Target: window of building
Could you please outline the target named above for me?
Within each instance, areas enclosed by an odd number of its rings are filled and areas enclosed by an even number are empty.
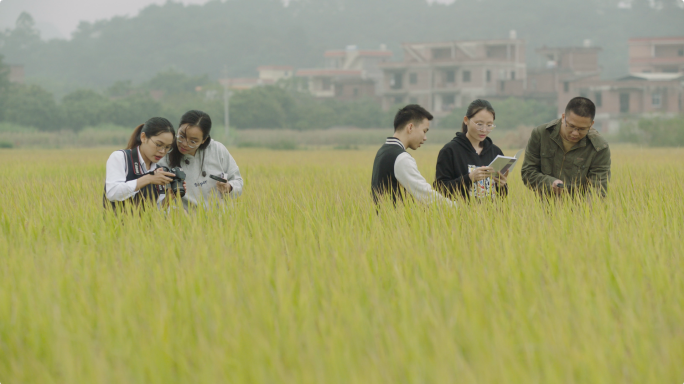
[[[454,83],[456,75],[454,70],[449,70],[445,72],[445,81],[448,83]]]
[[[340,61],[336,58],[330,58],[326,59],[326,68],[338,68],[340,67],[339,62]]]
[[[326,91],[331,90],[332,86],[332,82],[330,78],[323,78],[322,81],[322,90]]]
[[[432,55],[433,59],[437,60],[444,59],[449,59],[452,57],[452,53],[451,48],[434,48],[436,49],[432,49]]]
[[[358,88],[354,88],[353,90],[353,94],[355,97],[359,95],[359,90]]]
[[[567,81],[563,83],[563,88],[565,93],[568,93],[569,91],[569,81],[568,83]]]
[[[684,48],[680,48],[678,51],[678,56],[684,56]]]
[[[409,83],[412,84],[417,84],[417,73],[410,73],[409,76]]]
[[[390,85],[392,89],[399,89],[403,88],[403,73],[394,73],[392,76],[391,80]]]
[[[442,110],[445,111],[451,110],[454,108],[455,104],[455,95],[443,95],[442,98]]]
[[[620,112],[623,113],[628,113],[630,109],[629,107],[630,101],[630,94],[628,93],[620,93],[619,99],[620,105]]]
[[[486,72],[486,82],[491,82],[491,72],[492,71],[488,70]]]
[[[486,50],[486,56],[489,58],[507,58],[508,54],[508,47],[505,45],[494,45],[492,46],[488,46]]]
[[[653,93],[652,96],[652,106],[656,108],[660,108],[662,105],[662,97],[661,93]]]
[[[412,104],[418,104],[418,98],[416,97],[410,97],[409,99],[409,103]]]
[[[505,91],[505,81],[501,80],[503,81],[500,81],[500,91],[503,92]]]
[[[462,80],[464,83],[472,81],[471,80],[471,72],[469,71],[463,71],[462,74]]]
[[[596,107],[602,107],[602,91],[601,93],[600,91],[595,93],[595,97],[594,99]]]
[[[394,104],[402,104],[404,100],[404,97],[400,96],[395,96],[393,99]]]
[[[511,80],[515,80],[516,76],[516,75],[515,71],[511,71]]]

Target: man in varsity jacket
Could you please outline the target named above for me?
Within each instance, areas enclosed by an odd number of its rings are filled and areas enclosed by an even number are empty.
[[[426,135],[430,127],[430,121],[434,118],[428,111],[418,105],[412,104],[400,109],[397,113],[394,120],[394,137],[388,137],[385,143],[378,151],[374,161],[372,177],[372,196],[377,205],[381,195],[387,195],[396,204],[397,199],[401,200],[409,193],[416,201],[426,204],[438,202],[455,207],[455,203],[436,192],[420,173],[416,162],[406,149],[410,148],[416,151],[427,139]]]

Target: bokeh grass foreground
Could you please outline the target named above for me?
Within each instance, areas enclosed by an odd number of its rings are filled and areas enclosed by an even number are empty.
[[[628,383],[679,383],[684,381],[684,241],[684,150],[613,148],[613,180],[608,198],[591,206],[579,201],[545,205],[522,185],[518,168],[510,180],[510,197],[503,204],[475,204],[457,209],[406,207],[375,213],[368,193],[375,147],[356,151],[276,151],[241,149],[232,151],[246,181],[244,196],[221,213],[200,211],[193,214],[151,212],[121,219],[103,214],[101,201],[108,150],[39,151],[1,150],[0,261],[0,383]],[[413,151],[422,171],[432,182],[438,146]]]

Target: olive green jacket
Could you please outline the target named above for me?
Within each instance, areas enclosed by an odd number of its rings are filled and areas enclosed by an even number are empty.
[[[571,193],[585,191],[590,188],[605,196],[611,175],[610,167],[611,161],[609,145],[593,127],[585,137],[576,144],[569,152],[565,153],[560,133],[561,120],[557,119],[534,129],[527,145],[523,165],[521,171],[523,181],[526,186],[538,192],[550,192],[552,183],[557,179],[562,180],[565,187]]]

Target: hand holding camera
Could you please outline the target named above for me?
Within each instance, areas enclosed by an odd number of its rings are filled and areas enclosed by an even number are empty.
[[[146,184],[161,185],[165,185],[171,182],[174,174],[167,172],[162,168],[157,168],[156,170],[149,172],[144,176],[150,182]]]
[[[166,167],[161,167],[163,174],[167,175],[168,182],[165,184],[170,184],[170,188],[173,193],[173,195],[180,194],[180,198],[184,196],[186,192],[186,188],[185,179],[186,175],[183,170],[179,167],[175,167],[170,169]]]

